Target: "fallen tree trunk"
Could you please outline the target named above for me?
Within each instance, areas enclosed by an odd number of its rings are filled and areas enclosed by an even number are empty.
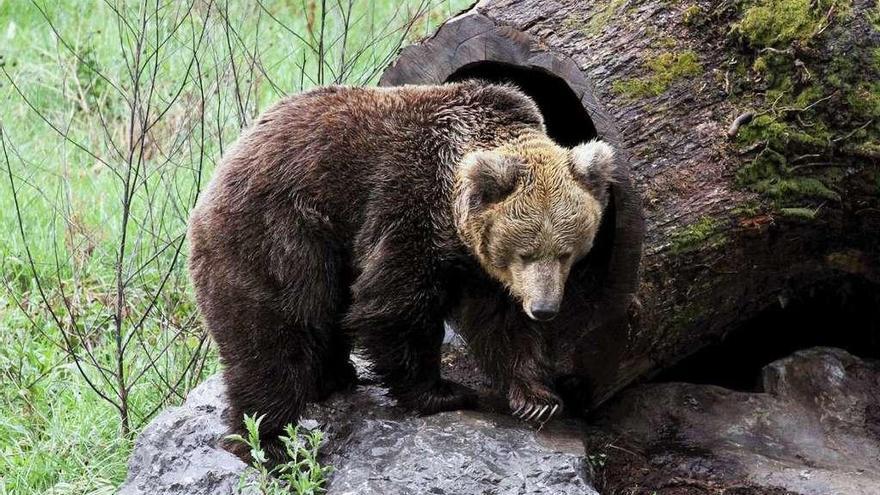
[[[550,135],[568,146],[597,136],[618,146],[624,161],[597,251],[574,276],[591,279],[593,290],[566,295],[575,314],[556,323],[559,330],[579,337],[561,339],[558,345],[575,371],[590,378],[592,406],[599,404],[626,385],[670,367],[760,317],[787,307],[753,343],[755,354],[781,338],[798,339],[801,332],[822,343],[836,343],[869,354],[880,350],[880,47],[880,11],[873,0],[832,0],[831,4],[794,0],[769,0],[680,2],[617,0],[579,2],[497,0],[482,2],[446,23],[433,38],[406,49],[382,77],[382,85],[437,83],[472,78],[512,82],[534,97],[544,113]],[[857,332],[845,332],[841,318],[857,321],[873,318]]]

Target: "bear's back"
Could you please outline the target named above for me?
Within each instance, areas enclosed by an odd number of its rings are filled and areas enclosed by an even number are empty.
[[[398,195],[408,195],[407,201],[434,208],[451,183],[454,162],[466,151],[475,147],[488,146],[519,128],[543,128],[541,116],[532,100],[511,87],[467,82],[437,86],[408,86],[392,88],[363,88],[330,86],[287,97],[266,110],[226,153],[211,182],[202,195],[192,217],[192,225],[209,225],[212,232],[222,228],[240,233],[220,240],[242,237],[257,230],[272,228],[274,222],[295,210],[309,222],[343,237],[351,235],[363,220],[363,210],[377,187],[399,189]],[[432,196],[422,201],[410,196],[420,191]]]

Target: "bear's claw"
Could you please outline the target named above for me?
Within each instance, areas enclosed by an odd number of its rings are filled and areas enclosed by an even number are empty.
[[[535,385],[529,386],[512,386],[509,394],[512,416],[524,421],[537,423],[541,426],[555,416],[562,408],[561,401],[556,394],[543,386]]]
[[[561,406],[558,403],[553,405],[548,405],[540,406],[530,405],[521,412],[518,410],[523,408],[522,407],[513,413],[514,416],[525,421],[532,421],[544,423],[552,419]]]
[[[541,408],[536,408],[534,412],[527,418],[526,419],[527,421],[536,420],[536,421],[540,419],[540,417],[551,407],[548,405],[546,405]]]

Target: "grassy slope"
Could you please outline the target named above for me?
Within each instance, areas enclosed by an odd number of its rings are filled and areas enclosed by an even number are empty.
[[[18,226],[6,161],[0,151],[0,233],[0,257],[5,288],[0,291],[0,493],[111,493],[123,478],[132,440],[121,435],[119,414],[87,385],[84,379],[57,345],[61,335],[40,303]],[[103,364],[111,365],[115,348],[107,321],[113,314],[114,263],[121,235],[121,183],[112,170],[65,140],[42,121],[0,71],[0,120],[8,147],[9,164],[18,192],[27,242],[49,299],[61,308],[59,287],[78,287],[73,307],[93,338],[88,343]],[[165,268],[173,272],[154,310],[148,314],[139,347],[133,351],[129,373],[142,367],[145,359],[136,353],[159,348],[171,338],[170,329],[186,325],[195,314],[181,262],[164,253],[140,272],[135,268],[159,248],[143,233],[147,224],[158,238],[170,239],[183,233],[187,207],[195,196],[199,174],[193,171],[200,152],[205,160],[201,178],[208,177],[222,146],[236,137],[241,120],[233,92],[236,77],[218,68],[224,57],[224,29],[216,24],[203,51],[205,75],[219,82],[216,95],[207,106],[212,118],[204,145],[174,125],[193,111],[186,99],[172,100],[186,67],[187,37],[175,37],[166,48],[157,75],[158,101],[175,102],[155,134],[154,157],[146,159],[145,170],[161,170],[150,177],[132,205],[133,219],[125,230],[130,240],[124,271],[133,276],[125,310],[143,315],[149,294],[158,286]],[[109,130],[117,142],[124,142],[128,110],[124,99],[89,68],[94,66],[113,81],[126,80],[120,44],[120,26],[107,4],[97,1],[39,2],[72,49],[61,47],[37,7],[24,0],[0,0],[0,63],[31,104],[57,126],[69,130],[70,137],[116,167],[121,161],[112,153],[100,122],[110,116]],[[250,116],[284,93],[317,84],[318,71],[314,56],[283,27],[261,14],[252,2],[230,3],[230,16],[246,46],[257,47],[267,72],[253,89],[254,99],[244,113]],[[364,45],[371,28],[399,21],[402,10],[393,0],[359,1],[358,24],[349,32],[351,46]],[[157,382],[147,379],[131,389],[133,409],[146,416],[132,418],[135,430],[149,419],[146,414],[165,403]],[[298,31],[307,29],[309,16],[300,2],[264,1],[268,11]],[[469,2],[458,0],[439,3],[411,37],[417,37]],[[173,373],[185,365],[174,349],[193,350],[195,337],[188,335],[175,342],[162,370]],[[369,43],[377,54],[365,57],[347,82],[381,62],[387,43]],[[204,370],[191,373],[181,390],[217,366],[210,358]],[[183,96],[197,92],[192,81],[183,81]],[[305,78],[296,65],[306,60]],[[327,28],[339,32],[338,22]],[[325,83],[333,80],[325,69]],[[250,81],[239,74],[239,84]],[[174,159],[161,160],[164,152]]]

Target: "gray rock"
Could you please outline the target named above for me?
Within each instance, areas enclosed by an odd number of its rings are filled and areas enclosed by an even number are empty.
[[[216,442],[226,433],[221,417],[226,408],[223,385],[219,375],[207,380],[191,392],[183,406],[171,408],[158,415],[139,435],[129,462],[129,471],[127,479],[119,491],[120,495],[206,495],[232,492],[246,466],[242,461],[233,455],[215,446]]]
[[[322,404],[313,406],[306,416],[317,418],[331,438],[326,449],[328,463],[336,468],[328,489],[331,494],[366,494],[370,493],[403,494],[427,493],[438,494],[529,494],[533,493],[588,494],[595,493],[586,480],[580,425],[576,422],[557,422],[538,432],[504,415],[469,411],[443,413],[426,417],[411,416],[392,406],[380,388],[369,386],[347,396],[338,396]]]
[[[543,493],[566,494],[597,494],[587,483],[579,423],[558,422],[539,432],[500,414],[473,412],[444,413],[428,417],[416,417],[396,408],[379,387],[363,386],[353,393],[335,396],[323,403],[309,406],[301,423],[313,427],[318,426],[327,434],[322,462],[335,468],[328,485],[329,494],[472,494],[520,494]],[[221,378],[214,376],[195,389],[182,407],[169,409],[156,418],[139,437],[130,462],[128,478],[119,493],[126,495],[168,494],[183,495],[231,493],[245,467],[244,463],[215,445],[224,433],[221,417],[226,409]]]
[[[738,392],[715,386],[680,383],[646,384],[623,392],[618,399],[598,413],[583,436],[584,424],[573,420],[555,421],[539,432],[504,415],[487,412],[456,412],[418,418],[396,407],[380,387],[368,385],[308,407],[300,424],[326,432],[322,463],[336,467],[328,485],[329,494],[531,494],[596,494],[590,479],[605,493],[779,495],[880,494],[880,365],[836,349],[818,348],[799,352],[769,365],[763,371],[763,392]],[[120,493],[124,495],[156,494],[183,495],[231,493],[246,465],[215,445],[225,432],[221,418],[226,409],[221,378],[216,375],[191,392],[184,406],[163,411],[140,435],[131,459],[129,476]],[[463,382],[467,363],[450,372]]]
[[[601,474],[606,481],[606,489],[628,493],[624,490],[631,485],[655,488],[658,495],[665,493],[664,488],[671,486],[670,493],[718,493],[718,487],[745,486],[737,494],[794,493],[806,495],[875,495],[880,493],[880,364],[857,358],[839,349],[813,348],[767,365],[763,371],[763,393],[739,392],[714,386],[679,383],[649,384],[626,391],[606,409],[587,437],[588,448],[593,455],[606,454],[607,460]],[[693,491],[674,491],[682,488],[669,482],[676,479],[687,479]]]

